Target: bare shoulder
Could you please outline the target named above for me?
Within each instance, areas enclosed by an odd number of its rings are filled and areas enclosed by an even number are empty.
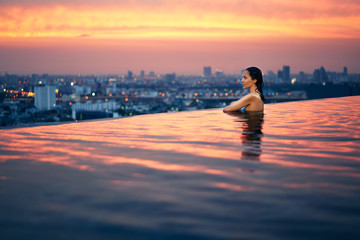
[[[249,101],[254,102],[259,102],[263,103],[263,102],[260,95],[256,93],[250,93],[246,96],[249,96]]]
[[[255,95],[251,93],[248,94],[244,96],[240,99],[237,101],[244,101],[248,102],[254,100],[252,99],[256,98],[256,95]]]
[[[259,99],[260,99],[262,98],[258,95],[260,94],[254,93],[250,93],[247,95],[245,95],[250,97],[248,98],[256,99],[254,98]]]
[[[255,93],[250,93],[249,95],[248,93],[250,99],[249,100],[251,103],[247,108],[246,110],[249,111],[263,111],[264,109],[264,103],[261,98],[259,94]]]

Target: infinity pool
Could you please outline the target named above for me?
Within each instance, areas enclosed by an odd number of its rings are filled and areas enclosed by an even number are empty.
[[[221,109],[147,115],[111,120],[80,122],[67,124],[0,130],[0,239],[334,239],[360,239],[360,96],[273,104],[265,105],[265,114],[224,114]]]

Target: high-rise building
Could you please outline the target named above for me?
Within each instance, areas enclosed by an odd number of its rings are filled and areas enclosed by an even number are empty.
[[[204,76],[207,77],[211,76],[212,74],[212,70],[210,66],[205,66],[203,70]]]
[[[165,81],[168,82],[172,82],[176,80],[176,74],[174,73],[170,74],[166,74],[165,77]]]
[[[133,80],[134,76],[133,78],[133,72],[132,71],[128,71],[127,79],[129,80]]]
[[[56,92],[55,86],[51,85],[39,85],[35,86],[35,107],[39,110],[49,110],[53,109],[56,105]]]
[[[144,79],[145,77],[145,71],[143,70],[142,69],[140,75],[141,79]]]
[[[278,70],[277,75],[277,81],[278,83],[282,83],[284,78],[283,77],[283,72],[284,71]]]
[[[302,71],[300,71],[298,77],[299,82],[304,83],[306,82],[306,77],[304,72]]]
[[[283,81],[286,83],[290,83],[290,67],[285,65],[284,64],[282,73],[283,77]]]
[[[343,75],[346,76],[348,75],[348,68],[345,66],[344,68]]]
[[[268,71],[267,74],[264,75],[264,81],[267,83],[275,83],[276,81],[277,76],[276,75],[273,71]]]
[[[5,81],[7,86],[13,86],[15,87],[18,83],[18,76],[14,74],[8,74],[6,71],[5,76]]]
[[[221,70],[216,70],[215,76],[217,77],[215,78],[221,78],[225,76],[223,71]]]
[[[321,69],[315,69],[314,74],[313,72],[313,77],[315,82],[319,82],[324,85],[328,83],[329,81],[327,73],[324,67],[319,68]]]

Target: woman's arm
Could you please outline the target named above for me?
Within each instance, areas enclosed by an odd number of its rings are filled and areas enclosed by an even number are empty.
[[[248,94],[240,99],[234,102],[233,102],[229,105],[223,109],[223,112],[236,111],[242,108],[243,107],[247,106],[252,102],[252,98],[255,97],[251,94]]]

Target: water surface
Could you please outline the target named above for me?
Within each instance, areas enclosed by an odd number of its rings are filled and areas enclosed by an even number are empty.
[[[265,105],[265,114],[224,114],[221,109],[137,116],[123,119],[82,122],[59,125],[0,130],[0,239],[63,239],[71,237],[82,239],[360,239],[360,97],[341,98],[273,104]]]

